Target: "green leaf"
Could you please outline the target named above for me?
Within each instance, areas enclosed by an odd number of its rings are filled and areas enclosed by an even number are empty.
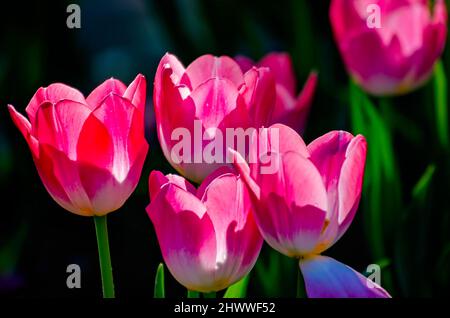
[[[436,118],[436,126],[438,138],[441,145],[444,149],[447,149],[449,145],[448,113],[447,94],[447,81],[444,66],[442,61],[438,61],[435,66],[434,81],[435,109],[436,108],[435,114]]]
[[[165,292],[164,273],[164,264],[162,263],[160,263],[157,269],[155,280],[154,291],[154,298],[165,298]]]
[[[388,119],[392,119],[395,111],[389,100],[384,99],[380,101],[381,107],[377,108],[366,94],[352,81],[349,88],[350,112],[353,132],[365,136],[368,146],[364,184],[360,209],[364,216],[365,226],[374,260],[386,259],[387,247],[394,241],[395,230],[400,218],[403,207],[401,185],[395,153],[392,134]],[[386,269],[383,276],[383,285],[392,292],[391,270]]]
[[[398,227],[395,243],[395,260],[394,264],[397,270],[399,282],[403,292],[402,296],[407,297],[430,297],[432,294],[432,289],[434,270],[433,251],[428,247],[433,246],[432,239],[432,220],[434,217],[432,213],[432,187],[436,169],[435,164],[430,164],[426,169],[413,188],[411,195],[412,200],[408,208],[403,211],[403,218]]]
[[[224,298],[245,298],[247,291],[250,273],[246,275],[246,276],[236,283],[230,286],[226,291],[224,295]]]
[[[413,200],[417,202],[423,204],[425,198],[429,190],[430,185],[436,169],[436,165],[429,165],[422,176],[421,177],[414,187],[412,193]]]

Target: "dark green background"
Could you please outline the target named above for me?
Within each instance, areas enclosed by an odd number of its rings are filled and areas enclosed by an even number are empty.
[[[349,230],[337,244],[325,253],[363,272],[367,265],[376,262],[382,265],[383,285],[395,296],[441,296],[449,294],[450,242],[450,158],[448,150],[438,142],[433,80],[419,90],[407,96],[390,99],[368,98],[353,86],[353,113],[349,96],[349,81],[332,37],[328,15],[329,1],[294,0],[290,1],[193,0],[145,1],[114,0],[110,1],[81,1],[81,29],[67,29],[66,24],[66,6],[73,1],[14,1],[2,7],[0,41],[0,282],[11,281],[15,287],[0,286],[0,293],[16,297],[102,297],[93,219],[71,215],[58,206],[46,192],[38,176],[26,143],[9,118],[6,105],[10,103],[22,112],[37,88],[56,82],[63,82],[79,89],[86,95],[106,78],[115,77],[128,84],[139,72],[146,75],[149,87],[147,101],[147,136],[151,147],[138,188],[123,208],[108,217],[112,258],[117,296],[123,298],[152,297],[155,272],[161,257],[152,225],[144,210],[149,200],[147,193],[147,178],[152,169],[172,171],[161,153],[154,130],[151,92],[154,73],[160,59],[166,51],[176,54],[186,65],[201,54],[231,55],[244,54],[256,59],[271,51],[287,51],[292,54],[300,89],[312,69],[319,71],[319,83],[305,135],[307,143],[329,130],[340,129],[366,133],[369,143],[370,166],[359,211]],[[259,263],[251,276],[249,295],[295,296],[296,262],[280,256],[265,247]],[[82,289],[70,291],[66,286],[66,266],[72,263],[80,264],[82,271]],[[359,126],[352,115],[359,111],[357,104],[373,108],[375,116],[368,116],[368,125]],[[170,296],[183,295],[186,291],[168,275],[166,293]],[[446,73],[450,74],[449,50],[443,60]]]

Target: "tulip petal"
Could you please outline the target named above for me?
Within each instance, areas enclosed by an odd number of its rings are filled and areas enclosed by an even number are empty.
[[[162,150],[166,158],[172,165],[176,169],[181,172],[184,172],[181,165],[173,163],[171,151],[173,146],[179,141],[172,140],[172,133],[178,128],[182,127],[191,133],[194,129],[195,113],[195,105],[190,96],[183,98],[180,87],[175,85],[171,78],[174,74],[168,63],[165,68],[159,69],[160,75],[155,77],[154,96],[154,107],[157,125],[157,131]],[[171,56],[164,56],[168,58]]]
[[[301,133],[304,131],[310,108],[317,84],[317,73],[312,72],[296,100],[283,86],[277,85],[277,99],[275,108],[271,119],[271,123],[280,123],[288,126]]]
[[[184,190],[173,184],[168,183],[164,186],[147,208],[147,212],[154,225],[164,260],[175,279],[190,290],[202,291],[207,292],[215,289],[216,282],[214,274],[216,263],[216,242],[213,224],[207,213],[204,205],[191,193]]]
[[[86,101],[82,93],[75,89],[71,87],[64,84],[59,83],[55,83],[48,86],[48,87],[40,87],[30,101],[26,108],[26,112],[33,127],[35,120],[36,114],[40,106],[46,101],[55,104],[62,100],[67,100],[83,104],[86,104]]]
[[[92,113],[104,126],[108,132],[113,145],[113,150],[114,157],[111,169],[112,173],[119,182],[125,180],[130,167],[135,159],[142,149],[143,145],[148,146],[144,139],[143,131],[143,114],[137,111],[130,101],[120,96],[114,94],[110,94],[104,99],[102,104]],[[136,138],[130,137],[134,129],[136,131],[134,134]]]
[[[333,210],[338,210],[339,206],[338,195],[338,184],[341,173],[342,166],[345,159],[345,155],[349,144],[353,138],[352,134],[342,131],[332,131],[316,139],[308,145],[308,150],[310,154],[310,159],[314,164],[320,173],[328,193],[329,208]]]
[[[367,146],[366,140],[363,136],[359,135],[352,139],[348,146],[345,156],[344,162],[342,166],[338,187],[339,203],[339,216],[338,218],[339,224],[347,223],[349,225],[356,211],[361,195],[366,158]]]
[[[147,152],[147,148],[143,147],[130,167],[124,180],[120,181],[112,174],[110,170],[83,162],[79,162],[78,169],[81,183],[91,203],[93,214],[99,216],[115,211],[122,207],[123,205],[133,192],[138,184]]]
[[[282,155],[274,153],[271,159],[279,162],[279,170],[273,174],[258,174],[257,182],[261,190],[261,198],[255,213],[256,219],[263,236],[270,245],[284,254],[292,256],[299,256],[312,252],[318,241],[324,225],[327,208],[327,195],[320,175],[316,168],[311,161],[294,152],[288,152]]]
[[[275,124],[266,129],[260,130],[258,137],[258,142],[255,141],[252,145],[253,147],[260,146],[259,153],[260,156],[266,154],[274,152],[282,154],[289,152],[295,152],[306,158],[310,157],[309,156],[309,152],[307,147],[301,136],[297,132],[291,128],[285,125],[281,124]]]
[[[146,80],[144,75],[138,74],[134,80],[127,88],[123,94],[123,97],[127,99],[140,111],[144,114],[145,113],[146,93]]]
[[[309,298],[389,298],[391,297],[384,289],[351,268],[329,257],[316,255],[300,260],[300,266],[304,279],[307,294]]]
[[[76,160],[77,156],[76,150],[78,139],[84,124],[90,113],[89,108],[84,104],[68,100],[61,100],[55,104],[48,102],[43,103],[36,113],[36,119],[32,129],[32,133],[40,143],[47,144],[64,153],[72,160]]]
[[[110,78],[95,88],[86,99],[87,102],[93,110],[102,104],[104,99],[110,94],[114,94],[122,96],[126,90],[127,87],[121,81],[114,78]]]
[[[273,110],[273,105],[275,104],[276,92],[275,88],[276,86],[274,76],[268,68],[253,68],[244,74],[246,88],[243,95],[249,110],[249,115],[253,122],[252,126],[256,128],[269,125],[269,119],[271,118]]]
[[[196,117],[202,120],[202,124],[205,129],[221,127],[221,124],[225,128],[230,128],[234,127],[247,128],[248,124],[248,119],[247,110],[240,97],[238,91],[233,83],[226,79],[213,78],[198,86],[191,94],[191,98],[195,101],[196,109]]]
[[[213,78],[221,79],[225,79],[231,82],[237,90],[244,82],[244,76],[238,64],[231,58],[226,56],[216,57],[212,55],[203,55],[191,63],[186,69],[185,73],[180,80],[180,84],[186,85],[188,87],[192,90],[194,90],[202,84]]]
[[[261,67],[268,67],[274,75],[277,83],[282,85],[291,95],[295,95],[296,91],[296,80],[294,72],[294,68],[289,54],[285,53],[269,53],[257,64]]]
[[[252,206],[248,192],[242,180],[235,173],[231,168],[224,167],[213,173],[214,178],[207,179],[202,183],[202,187],[197,194],[201,199],[207,210],[215,229],[217,245],[217,253],[216,257],[217,267],[216,276],[226,278],[229,285],[241,279],[255,263],[262,244],[262,240],[253,217],[252,210]]]
[[[79,163],[70,159],[65,153],[49,144],[40,143],[40,159],[37,165],[40,171],[41,177],[49,192],[58,203],[70,212],[84,216],[93,216],[94,212],[88,196],[85,191],[79,175]],[[54,189],[58,190],[58,184],[60,184],[70,201],[70,205],[66,205],[65,201],[60,201],[61,197],[64,198],[61,193],[55,194]],[[49,181],[53,179],[57,179],[58,183]],[[53,171],[49,171],[49,162]],[[48,172],[44,176],[44,172]],[[51,177],[52,174],[54,178]]]
[[[169,74],[169,78],[174,85],[179,85],[181,78],[185,71],[183,64],[179,61],[177,57],[171,54],[166,53],[161,60],[159,64],[155,75],[154,88],[154,96],[160,96],[163,90],[167,84],[164,78],[164,73],[170,70]]]
[[[176,185],[182,189],[191,193],[195,195],[197,191],[195,187],[184,178],[178,175],[171,174],[165,175],[159,171],[153,170],[149,177],[149,192],[151,200],[156,197],[160,190],[165,184],[170,183]]]
[[[38,142],[35,138],[35,137],[31,135],[31,125],[29,121],[21,114],[15,110],[15,109],[12,105],[8,105],[8,109],[11,117],[14,123],[19,130],[22,134],[26,141],[34,157],[37,158],[39,155],[39,149]]]

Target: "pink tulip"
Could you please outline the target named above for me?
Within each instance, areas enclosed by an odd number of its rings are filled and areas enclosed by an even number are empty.
[[[359,135],[355,137],[349,133],[341,131],[333,131],[317,139],[307,146],[296,132],[286,126],[278,124],[268,128],[268,135],[277,133],[280,141],[278,147],[271,144],[263,151],[259,150],[260,162],[249,167],[234,151],[235,165],[251,191],[255,207],[255,218],[264,239],[276,250],[290,257],[300,258],[300,264],[305,280],[307,292],[310,297],[331,296],[383,296],[388,294],[378,286],[368,289],[365,284],[367,280],[361,275],[334,260],[319,255],[335,243],[346,232],[354,217],[360,201],[366,155],[366,142],[363,136]],[[262,173],[261,166],[274,163],[278,166],[274,173]],[[329,281],[329,286],[324,280],[325,275],[336,277]],[[251,145],[255,148],[263,143],[258,142]],[[266,159],[270,153],[270,162]],[[359,292],[364,290],[365,294]]]
[[[57,203],[70,212],[84,216],[101,216],[120,208],[131,194],[137,185],[148,149],[144,134],[144,114],[146,91],[146,82],[144,76],[140,75],[127,87],[120,81],[111,78],[99,86],[86,98],[77,90],[66,85],[57,83],[37,90],[26,109],[29,120],[15,110],[13,106],[8,105],[12,119],[27,141],[39,174],[47,190]]]
[[[349,72],[359,84],[369,92],[375,95],[390,95],[403,94],[411,91],[420,86],[429,78],[436,60],[440,57],[445,45],[447,29],[447,13],[445,4],[443,0],[436,0],[434,8],[430,8],[430,1],[423,0],[333,0],[330,9],[330,17],[336,42]]]
[[[224,163],[220,162],[207,162],[203,156],[203,152],[208,144],[220,133],[225,136],[227,128],[238,128],[259,127],[267,124],[275,101],[275,80],[268,68],[253,68],[244,74],[237,63],[232,59],[226,56],[216,57],[209,55],[202,56],[197,59],[185,69],[175,56],[166,54],[160,62],[155,76],[154,89],[154,104],[159,141],[166,158],[179,173],[196,182],[201,182],[205,177]],[[187,143],[191,148],[183,152],[182,158],[176,160],[173,151],[180,140],[172,136],[180,128],[185,129],[191,135]],[[226,157],[226,147],[225,142],[218,151],[222,158]],[[201,139],[205,133],[209,136],[210,140]],[[200,142],[194,137],[200,133]],[[196,123],[200,123],[200,127],[196,127]]]
[[[269,53],[257,63],[246,57],[242,56],[238,56],[234,59],[239,63],[243,72],[250,70],[253,66],[262,67],[268,67],[274,73],[276,82],[276,103],[271,117],[269,121],[269,125],[280,123],[288,126],[301,133],[304,131],[311,104],[317,84],[317,74],[312,72],[299,95],[296,97],[296,88],[297,86],[295,74],[291,58],[287,53]]]
[[[198,190],[181,176],[173,175],[165,176],[156,170],[152,172],[149,179],[149,186],[151,202],[147,209],[148,214],[154,225],[164,260],[173,276],[183,285],[190,290],[205,292],[217,291],[225,288],[243,278],[252,268],[255,263],[262,245],[262,239],[253,218],[252,207],[249,195],[244,184],[231,168],[223,166],[207,177]]]

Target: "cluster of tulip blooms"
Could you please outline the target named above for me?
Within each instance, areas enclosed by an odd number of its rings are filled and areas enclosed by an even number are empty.
[[[264,240],[278,252],[297,259],[304,278],[306,292],[309,297],[391,297],[385,290],[348,266],[321,254],[338,241],[350,225],[356,213],[361,195],[367,146],[364,136],[334,130],[306,145],[299,134],[304,128],[317,81],[317,74],[311,74],[302,92],[296,98],[296,83],[290,56],[273,52],[256,63],[245,57],[226,57],[202,56],[185,68],[175,56],[166,54],[162,59],[155,75],[153,97],[159,142],[167,159],[182,176],[152,171],[149,178],[150,203],[147,212],[154,226],[165,263],[176,280],[190,290],[202,292],[219,291],[242,279],[254,266]],[[86,98],[77,90],[63,84],[54,84],[38,90],[26,108],[28,120],[9,105],[10,116],[27,141],[42,182],[55,201],[72,213],[97,219],[120,208],[129,197],[137,185],[148,149],[144,133],[144,114],[146,102],[146,80],[141,74],[127,87],[117,79],[109,79],[99,86]],[[355,0],[333,0],[330,12],[335,37],[349,72],[361,86],[373,94],[386,95],[404,93],[415,88],[427,79],[444,46],[446,34],[446,9],[443,1],[437,0],[432,14],[426,0]],[[268,161],[247,162],[249,154],[260,151],[258,142],[252,142],[243,152],[223,146],[219,151],[232,158],[232,164],[188,163],[173,160],[173,131],[180,127],[193,130],[194,120],[201,120],[202,129],[212,132],[229,128],[267,127],[264,134],[252,134],[252,141],[277,133],[278,145],[266,144],[263,155],[269,155],[278,168],[271,173],[262,173],[260,168]],[[363,7],[369,3],[379,3],[383,17],[383,28],[368,29],[365,22],[367,14]],[[207,145],[202,143],[200,150],[193,148],[189,156],[193,157]],[[197,189],[188,179],[200,185]]]

